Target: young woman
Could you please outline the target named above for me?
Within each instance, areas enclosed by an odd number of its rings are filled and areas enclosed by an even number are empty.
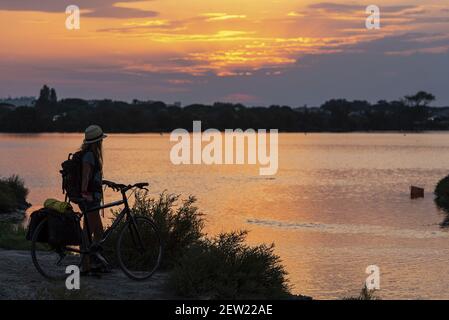
[[[103,197],[102,189],[103,167],[103,156],[102,143],[103,139],[107,137],[99,126],[95,125],[90,125],[85,131],[85,138],[81,147],[83,152],[82,165],[82,176],[81,185],[82,197],[87,201],[84,203],[85,207],[84,210],[95,207],[100,205]],[[102,237],[103,231],[103,227],[99,211],[95,211],[87,214],[89,222],[90,230],[93,234],[93,239],[98,242]]]

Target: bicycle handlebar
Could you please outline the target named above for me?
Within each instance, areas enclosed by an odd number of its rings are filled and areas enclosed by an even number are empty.
[[[149,183],[145,182],[140,182],[142,183],[137,183],[133,186],[141,189],[143,189],[148,186],[149,186]]]
[[[135,183],[137,184],[131,185],[127,185],[115,183],[111,181],[105,180],[103,180],[103,184],[112,189],[116,191],[126,192],[127,191],[133,188],[137,188],[147,190],[145,187],[149,186],[149,183],[145,182]]]

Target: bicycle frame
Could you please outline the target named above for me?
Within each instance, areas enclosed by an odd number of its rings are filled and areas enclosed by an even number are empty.
[[[115,201],[110,203],[90,208],[89,210],[82,210],[82,218],[84,218],[84,224],[87,229],[82,232],[87,232],[88,242],[89,240],[89,245],[93,243],[92,238],[91,231],[89,223],[87,216],[90,212],[93,212],[117,206],[123,205],[125,206],[117,216],[111,226],[107,229],[103,235],[102,239],[97,243],[101,246],[108,238],[125,216],[132,219],[134,217],[130,214],[130,210],[127,197],[126,195],[126,191],[121,191],[122,196],[122,200]],[[86,251],[69,248],[66,248],[70,251],[80,253],[90,253],[90,247]]]

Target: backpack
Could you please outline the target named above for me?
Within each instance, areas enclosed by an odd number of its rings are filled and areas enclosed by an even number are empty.
[[[82,199],[81,188],[82,180],[82,176],[83,158],[86,153],[87,152],[82,150],[72,154],[72,153],[69,154],[68,159],[64,161],[61,165],[62,169],[60,172],[62,176],[62,190],[66,195],[65,202],[69,201],[74,203],[79,204]],[[94,180],[93,174],[88,183],[87,192],[102,192],[102,183]],[[97,160],[95,159],[94,172],[99,170],[99,165]]]
[[[60,172],[62,176],[62,188],[63,194],[66,194],[66,201],[68,197],[68,200],[77,204],[82,197],[81,193],[82,171],[82,159],[85,152],[79,151],[78,152],[69,154],[68,159],[62,162]]]

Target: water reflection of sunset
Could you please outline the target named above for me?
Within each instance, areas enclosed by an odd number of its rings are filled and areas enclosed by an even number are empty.
[[[248,244],[274,243],[276,252],[285,264],[295,292],[310,295],[316,298],[338,298],[358,292],[366,276],[364,272],[367,265],[379,264],[382,274],[382,298],[414,298],[418,295],[430,298],[447,298],[446,284],[441,281],[441,273],[449,272],[446,257],[449,251],[446,231],[440,229],[438,223],[444,218],[437,212],[431,196],[417,201],[409,199],[409,186],[410,180],[431,190],[440,177],[447,173],[446,160],[449,156],[448,139],[445,133],[421,134],[279,134],[279,172],[273,177],[259,177],[258,165],[173,165],[169,158],[170,143],[169,135],[151,134],[112,134],[105,142],[105,179],[126,183],[149,180],[151,195],[155,197],[163,191],[197,196],[199,209],[205,214],[207,232],[210,236],[234,230],[249,230]],[[14,151],[0,158],[0,167],[5,168],[4,175],[20,172],[30,190],[29,200],[37,209],[48,196],[62,199],[59,171],[55,170],[70,151],[76,150],[83,138],[81,134],[43,134],[39,135],[0,135],[0,148]],[[109,202],[121,198],[108,188],[105,201]],[[110,214],[106,211],[105,222],[109,223]],[[424,286],[421,280],[424,274],[428,282]]]

